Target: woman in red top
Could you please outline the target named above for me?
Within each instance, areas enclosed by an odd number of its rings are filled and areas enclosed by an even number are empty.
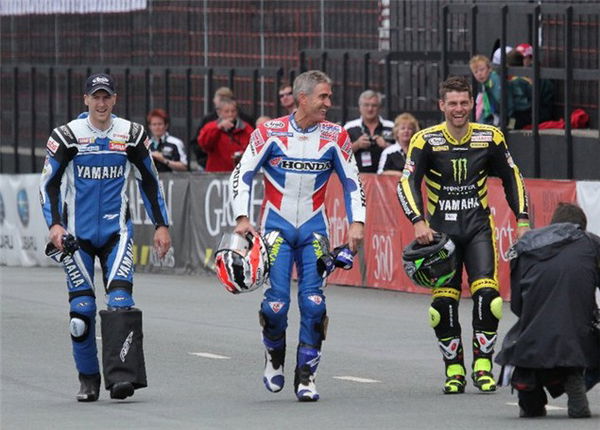
[[[239,161],[243,153],[249,142],[253,129],[250,125],[238,118],[237,102],[232,99],[222,99],[217,112],[219,117],[217,120],[210,122],[203,127],[198,137],[198,144],[208,155],[205,172],[231,172]]]

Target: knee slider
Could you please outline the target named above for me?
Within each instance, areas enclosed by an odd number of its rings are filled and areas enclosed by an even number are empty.
[[[437,337],[445,337],[456,336],[460,334],[460,326],[458,320],[458,301],[448,297],[440,297],[433,300],[429,309],[430,325],[435,330]]]
[[[492,288],[483,288],[476,291],[473,296],[477,310],[481,317],[480,319],[484,320],[492,316],[499,321],[502,317],[502,306],[503,302],[497,290]]]
[[[81,296],[73,299],[70,304],[70,324],[69,322],[70,333],[74,341],[80,342],[86,339],[91,325],[95,324],[96,307],[94,298],[89,296]]]
[[[317,318],[320,320],[325,313],[326,312],[325,299],[322,294],[310,294],[306,295],[302,295],[299,300],[301,312],[303,316],[310,318]]]

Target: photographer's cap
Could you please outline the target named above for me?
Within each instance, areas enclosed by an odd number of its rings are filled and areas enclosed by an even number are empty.
[[[86,81],[85,88],[85,94],[90,95],[94,94],[97,90],[104,90],[108,92],[111,96],[116,93],[115,88],[115,83],[113,79],[110,75],[103,73],[97,73],[89,76]]]

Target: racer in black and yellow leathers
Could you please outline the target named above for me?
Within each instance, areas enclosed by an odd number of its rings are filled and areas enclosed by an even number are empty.
[[[492,373],[492,355],[497,336],[498,323],[502,313],[502,300],[499,295],[497,251],[494,234],[494,223],[488,204],[487,176],[493,173],[502,179],[507,200],[518,221],[517,236],[521,236],[528,228],[528,213],[526,193],[520,172],[510,156],[502,132],[495,127],[468,122],[473,103],[470,84],[463,78],[451,77],[440,86],[440,108],[445,115],[446,122],[420,131],[411,140],[406,163],[398,189],[398,195],[405,214],[414,225],[416,240],[422,244],[431,243],[433,231],[447,233],[456,244],[459,264],[457,274],[448,285],[433,289],[433,300],[429,311],[431,324],[435,331],[446,366],[445,393],[463,393],[466,385],[458,310],[461,287],[462,264],[466,267],[470,289],[473,299],[473,383],[482,391],[493,391],[497,388]],[[421,194],[421,184],[424,177],[426,186],[426,217]]]

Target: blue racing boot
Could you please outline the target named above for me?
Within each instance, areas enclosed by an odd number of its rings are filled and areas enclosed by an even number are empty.
[[[319,394],[316,389],[315,380],[317,368],[319,364],[321,355],[320,350],[306,346],[300,345],[297,352],[297,366],[295,370],[295,375],[294,386],[296,394],[299,401],[315,401],[319,400]]]
[[[263,381],[267,390],[275,393],[280,391],[283,389],[285,380],[284,375],[285,347],[286,349],[285,335],[277,340],[270,340],[263,332],[263,343],[265,347],[265,365]]]

